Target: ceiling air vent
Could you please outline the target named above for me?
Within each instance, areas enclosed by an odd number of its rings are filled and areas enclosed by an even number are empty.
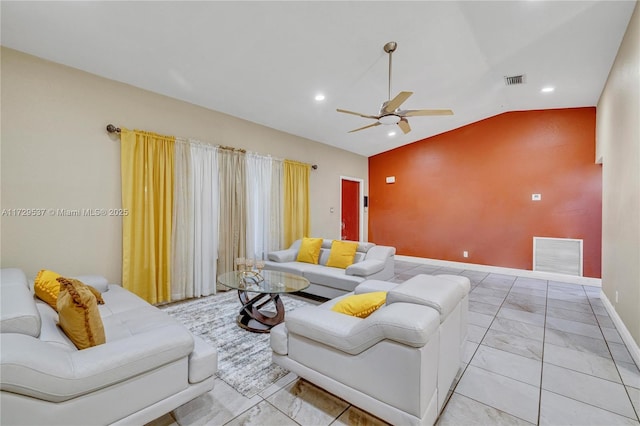
[[[517,85],[525,83],[525,75],[523,74],[524,75],[506,76],[504,77],[505,83],[508,86],[513,85]]]

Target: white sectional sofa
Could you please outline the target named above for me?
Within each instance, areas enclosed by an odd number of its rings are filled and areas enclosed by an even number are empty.
[[[217,364],[217,351],[169,316],[118,285],[108,285],[106,279],[98,277],[79,277],[79,279],[101,291],[105,304],[99,306],[107,343],[81,350],[77,348],[57,325],[58,314],[51,306],[35,298],[24,273],[19,269],[2,269],[0,277],[1,320],[0,325],[0,423],[4,425],[70,425],[143,424],[155,419],[213,388]]]
[[[352,294],[330,300],[319,306],[303,307],[288,313],[285,322],[273,328],[270,336],[274,362],[360,408],[396,425],[433,425],[445,403],[451,386],[461,366],[463,347],[466,339],[469,281],[467,277],[448,275],[418,275],[400,284],[368,279],[356,287],[354,295],[386,290],[386,303],[365,319],[336,312],[330,308]]]
[[[353,291],[357,285],[367,279],[388,280],[394,278],[394,267],[395,247],[377,245],[370,242],[358,242],[353,264],[344,269],[326,266],[329,256],[333,239],[324,239],[322,245],[318,264],[313,264],[296,261],[298,253],[302,240],[297,240],[287,249],[268,253],[268,259],[265,263],[265,269],[287,272],[303,276],[309,280],[311,284],[304,292],[326,298],[334,298]]]

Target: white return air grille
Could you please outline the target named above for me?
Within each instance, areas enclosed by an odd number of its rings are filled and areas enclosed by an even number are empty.
[[[533,270],[538,271],[558,273],[577,276],[583,276],[583,240],[579,239],[548,238],[546,237],[533,237]]]

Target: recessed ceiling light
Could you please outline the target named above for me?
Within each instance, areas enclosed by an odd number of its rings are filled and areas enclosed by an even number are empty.
[[[318,101],[323,101],[325,99],[325,95],[321,94],[317,94],[315,97],[315,100]]]
[[[541,92],[545,93],[549,93],[554,91],[555,89],[554,87],[548,86],[549,87],[545,87],[541,89]]]
[[[391,137],[396,135],[396,132],[394,131],[390,131],[389,133],[388,131],[388,136],[389,136]]]

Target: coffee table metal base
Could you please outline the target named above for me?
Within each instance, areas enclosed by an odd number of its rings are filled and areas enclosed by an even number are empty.
[[[268,333],[276,325],[284,322],[285,310],[284,305],[279,294],[264,293],[254,293],[254,297],[250,297],[252,293],[246,291],[238,290],[238,296],[240,301],[243,305],[237,317],[237,322],[239,326],[252,332],[263,333]],[[275,308],[275,312],[263,309],[270,304]]]

